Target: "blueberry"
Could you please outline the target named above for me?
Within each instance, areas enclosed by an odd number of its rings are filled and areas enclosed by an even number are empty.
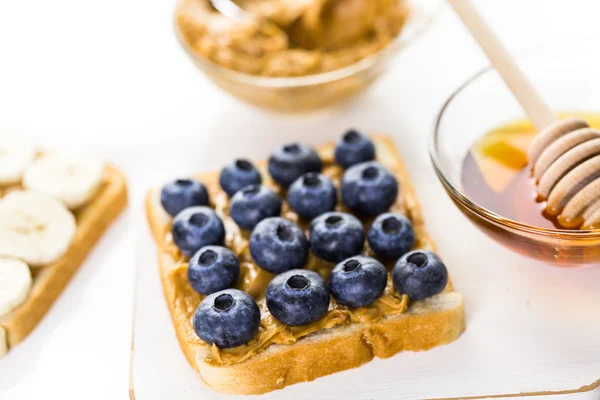
[[[311,249],[316,256],[330,262],[339,262],[349,257],[357,255],[362,251],[364,244],[365,236],[362,224],[357,218],[350,214],[339,212],[330,212],[321,215],[313,220],[310,226],[310,235]]]
[[[337,302],[344,305],[355,308],[368,306],[381,296],[386,286],[388,274],[386,268],[378,261],[370,257],[356,256],[345,260],[335,266],[330,275],[329,280],[332,295]]]
[[[387,169],[377,162],[372,161],[356,165],[348,169],[343,176],[341,188],[342,198],[343,203],[355,213],[366,216],[373,217],[389,209],[391,205],[395,202],[398,195],[399,188],[396,179]]]
[[[193,206],[205,206],[209,204],[209,196],[206,187],[201,183],[197,181],[188,179],[179,179],[166,184],[161,191],[161,203],[166,212],[173,217],[186,208]]]
[[[331,179],[321,174],[312,172],[304,175],[299,178],[290,186],[287,198],[291,208],[301,217],[307,220],[311,220],[321,214],[333,210],[337,202],[337,194],[336,189]]]
[[[411,250],[415,244],[416,239],[412,224],[407,218],[402,215],[394,213],[385,213],[377,217],[374,221],[368,233],[368,241],[371,248],[377,256],[386,259],[397,259],[404,254]]]
[[[250,185],[256,184],[260,184],[262,180],[260,173],[250,161],[243,159],[238,159],[223,168],[221,172],[219,181],[222,188],[227,194],[231,198],[235,193],[244,188]]]
[[[258,331],[261,317],[259,307],[251,296],[244,292],[236,289],[228,289],[208,295],[200,304],[193,316],[193,327],[199,338],[210,345],[215,344],[221,348],[232,348],[248,342]]]
[[[206,295],[229,288],[235,283],[239,274],[239,261],[236,255],[229,249],[219,246],[205,246],[198,251],[190,260],[188,264],[188,280],[193,289],[199,294]]]
[[[191,256],[201,248],[208,245],[221,245],[224,239],[225,233],[224,225],[218,216],[211,208],[203,206],[187,207],[174,218],[172,228],[172,235],[174,243],[184,255]]]
[[[282,203],[278,194],[265,186],[259,185],[250,185],[239,191],[233,197],[230,204],[230,214],[232,218],[240,228],[247,230],[251,230],[261,221],[267,218],[272,217],[279,216],[281,212]]]
[[[304,174],[310,172],[320,172],[322,167],[322,163],[316,151],[307,145],[294,143],[285,145],[279,147],[274,151],[269,159],[268,166],[269,173],[275,181],[280,185],[287,188],[297,179]]]
[[[426,250],[416,250],[406,254],[399,259],[393,270],[392,276],[394,285],[397,291],[402,294],[407,294],[411,300],[421,300],[440,293],[446,286],[448,281],[448,273],[444,264],[437,255],[430,251]]]
[[[335,159],[337,163],[345,169],[357,164],[364,162],[375,160],[375,149],[374,145],[370,139],[355,130],[348,130],[336,144],[335,153]]]
[[[250,251],[253,259],[258,266],[269,272],[277,274],[293,269],[302,267],[305,263],[307,258],[309,245],[304,233],[296,224],[288,220],[277,217],[272,218],[268,218],[260,222],[253,231],[250,238]]]
[[[288,325],[295,326],[302,326],[316,321],[322,318],[327,312],[330,301],[330,296],[329,289],[324,281],[318,273],[307,270],[298,269],[288,271],[277,276],[271,281],[267,288],[266,295],[266,304],[271,314],[278,320]]]

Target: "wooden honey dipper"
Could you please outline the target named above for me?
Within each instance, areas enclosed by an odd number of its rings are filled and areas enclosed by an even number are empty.
[[[589,127],[587,122],[578,118],[559,120],[526,77],[469,0],[448,0],[452,6],[490,60],[539,132],[529,147],[528,160],[537,187],[538,199],[546,201],[546,212],[556,217],[561,226],[571,229],[593,229],[600,228],[600,131]]]

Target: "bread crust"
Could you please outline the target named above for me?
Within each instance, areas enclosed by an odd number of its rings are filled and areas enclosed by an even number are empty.
[[[149,225],[157,246],[161,280],[165,297],[180,345],[190,365],[199,372],[204,382],[214,390],[225,393],[238,394],[261,394],[300,382],[310,381],[322,376],[360,366],[376,357],[387,358],[403,350],[420,351],[455,340],[465,330],[465,320],[463,299],[459,293],[453,292],[450,283],[443,293],[426,300],[412,303],[405,313],[386,317],[371,322],[357,323],[321,330],[301,338],[291,345],[276,344],[242,362],[234,364],[218,364],[205,361],[210,354],[210,348],[199,344],[197,337],[190,337],[185,315],[177,310],[176,292],[168,277],[169,272],[178,265],[170,253],[162,249],[172,219],[162,208],[159,197],[160,189],[152,189],[146,195],[146,211]],[[377,148],[377,159],[393,172],[400,181],[404,204],[414,224],[415,232],[422,247],[434,249],[434,244],[425,229],[420,209],[407,172],[391,139],[380,135],[371,136]],[[209,188],[218,185],[218,172],[197,175]],[[331,142],[316,149],[321,156],[330,157],[334,147]],[[264,169],[265,163],[258,163],[259,169]]]
[[[421,351],[452,342],[464,331],[464,309],[462,296],[454,291],[435,296],[423,302],[416,307],[411,306],[405,314],[375,322],[356,324],[324,330],[303,338],[291,345],[273,345],[263,352],[241,363],[223,366],[204,362],[206,352],[198,352],[196,362],[204,382],[216,391],[235,394],[260,394],[301,382],[311,381],[317,378],[345,370],[358,367],[370,361],[375,357],[388,358],[404,350]]]
[[[89,203],[75,211],[77,227],[74,239],[66,253],[57,261],[52,264],[39,268],[32,269],[34,277],[32,287],[25,302],[8,314],[0,318],[0,328],[5,331],[7,344],[9,349],[24,340],[27,336],[37,325],[53,304],[104,232],[122,211],[127,203],[127,190],[125,178],[120,171],[111,165],[107,165],[105,169],[105,182],[100,190]]]

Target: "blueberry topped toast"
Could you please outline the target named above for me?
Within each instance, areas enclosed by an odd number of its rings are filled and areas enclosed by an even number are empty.
[[[403,350],[420,351],[455,340],[465,329],[463,296],[453,291],[446,266],[434,252],[434,246],[427,232],[406,170],[391,140],[384,136],[366,136],[350,130],[336,144],[329,143],[315,149],[301,144],[289,144],[276,149],[267,162],[254,164],[247,160],[236,160],[217,173],[198,174],[191,179],[180,179],[150,191],[146,199],[147,218],[159,250],[160,274],[166,300],[181,347],[189,362],[213,390],[227,393],[259,394],[361,365],[376,357],[387,358]]]

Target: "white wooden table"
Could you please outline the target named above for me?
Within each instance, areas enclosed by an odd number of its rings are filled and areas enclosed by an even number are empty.
[[[414,178],[429,227],[452,273],[456,287],[467,299],[468,330],[458,342],[426,353],[406,354],[286,390],[290,397],[330,398],[345,393],[347,382],[353,382],[350,399],[390,399],[484,395],[576,389],[600,379],[600,269],[569,271],[547,268],[510,253],[481,235],[452,206],[435,178],[427,156],[426,143],[436,111],[454,88],[487,62],[450,10],[445,10],[429,33],[398,60],[398,66],[359,101],[341,110],[300,117],[267,114],[236,102],[201,77],[177,46],[171,24],[172,1],[112,0],[91,3],[74,0],[32,1],[0,3],[0,128],[15,128],[30,133],[48,147],[94,150],[122,167],[129,176],[131,207],[96,249],[61,298],[31,337],[0,362],[0,399],[62,398],[127,399],[136,265],[140,276],[140,296],[152,296],[137,316],[156,311],[152,319],[138,322],[136,336],[147,326],[155,327],[153,348],[166,349],[169,370],[182,372],[169,386],[178,390],[181,398],[211,398],[180,355],[157,286],[155,251],[146,234],[140,202],[146,188],[174,175],[214,168],[241,154],[262,159],[277,144],[292,138],[314,144],[337,136],[349,126],[393,134]],[[512,51],[586,32],[598,34],[597,17],[600,5],[586,0],[480,0],[480,7]],[[169,384],[163,380],[149,381],[149,373],[134,366],[134,387],[138,400],[152,399],[152,384]],[[149,344],[136,341],[136,362],[143,360],[151,366],[162,360],[140,350]],[[600,391],[560,396],[556,398],[600,399]],[[549,18],[559,19],[561,24],[544,22]]]

